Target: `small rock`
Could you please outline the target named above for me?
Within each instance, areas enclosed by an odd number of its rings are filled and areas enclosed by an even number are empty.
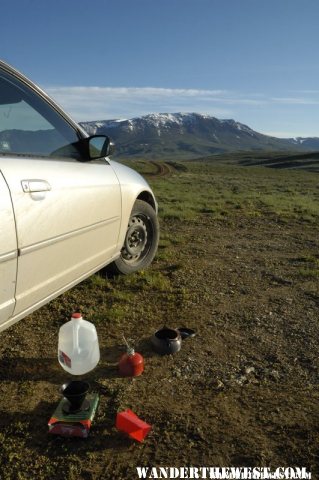
[[[245,370],[245,374],[248,375],[255,372],[255,369],[252,365],[251,367],[247,367]]]
[[[247,382],[247,377],[244,375],[242,375],[236,379],[236,383],[240,385],[242,385]]]
[[[270,378],[276,381],[280,379],[280,375],[278,371],[273,369],[273,370],[270,371]]]
[[[219,390],[223,389],[224,388],[224,384],[221,380],[217,379],[213,382],[213,385],[212,385],[214,389]]]

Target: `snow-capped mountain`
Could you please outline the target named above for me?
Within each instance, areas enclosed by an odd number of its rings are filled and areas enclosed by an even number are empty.
[[[89,134],[104,134],[109,135],[116,145],[118,155],[127,156],[141,156],[151,158],[177,157],[182,158],[193,158],[220,153],[234,151],[253,151],[271,150],[281,151],[285,150],[296,151],[314,150],[319,149],[319,140],[317,138],[318,146],[314,146],[314,141],[309,146],[304,138],[302,142],[295,139],[281,139],[264,135],[253,130],[248,126],[231,119],[227,120],[220,120],[211,116],[194,113],[160,113],[129,119],[120,119],[85,122],[80,123]]]
[[[292,138],[288,140],[294,145],[302,146],[304,150],[319,150],[319,138],[317,137],[295,137],[297,138]]]

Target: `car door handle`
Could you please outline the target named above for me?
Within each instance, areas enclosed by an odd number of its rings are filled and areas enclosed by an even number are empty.
[[[21,182],[22,188],[25,193],[39,192],[43,192],[50,191],[51,187],[49,183],[45,180],[37,179],[30,179],[26,180],[22,180]]]

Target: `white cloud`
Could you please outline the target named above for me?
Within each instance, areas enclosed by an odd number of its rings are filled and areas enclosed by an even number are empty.
[[[317,105],[319,104],[319,100],[318,99],[308,98],[288,97],[274,97],[270,100],[274,103],[278,104],[295,105]]]
[[[130,118],[155,112],[195,112],[208,114],[222,118],[228,118],[234,115],[233,107],[240,105],[261,105],[265,103],[265,98],[253,98],[247,97],[223,90],[178,89],[145,87],[141,88],[129,87],[114,88],[110,87],[48,87],[44,89],[77,121],[118,118]]]
[[[319,123],[315,121],[319,99],[314,91],[309,95],[300,91],[290,92],[290,96],[274,96],[258,93],[244,93],[226,90],[157,88],[151,87],[93,87],[73,86],[69,87],[57,86],[49,86],[44,89],[77,121],[101,120],[108,119],[131,118],[152,113],[194,112],[206,114],[220,118],[233,118],[249,125],[256,130],[275,137],[316,136],[315,127]],[[295,119],[294,124],[291,123],[291,119]]]

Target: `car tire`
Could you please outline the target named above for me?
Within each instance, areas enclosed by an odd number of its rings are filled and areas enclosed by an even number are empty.
[[[109,265],[108,272],[112,274],[122,274],[126,275],[146,268],[150,265],[157,251],[159,239],[159,225],[157,216],[155,210],[147,202],[140,200],[136,200],[133,207],[129,221],[125,238],[124,244],[122,248],[120,257]]]

